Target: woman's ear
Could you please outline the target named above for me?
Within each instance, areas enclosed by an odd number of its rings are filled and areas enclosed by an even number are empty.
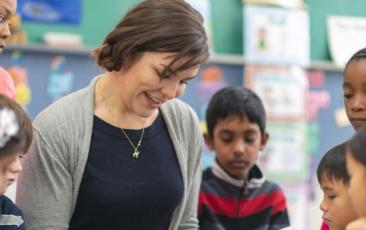
[[[211,138],[211,137],[207,132],[203,134],[204,140],[206,144],[210,150],[213,150],[214,144],[213,138]]]

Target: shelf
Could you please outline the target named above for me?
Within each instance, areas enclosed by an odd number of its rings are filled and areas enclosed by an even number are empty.
[[[28,52],[34,52],[52,54],[76,55],[85,56],[90,56],[91,52],[92,52],[93,48],[72,49],[56,48],[51,48],[41,44],[28,44],[24,45],[8,45],[5,51],[15,51],[13,50]],[[238,55],[218,54],[209,55],[210,57],[208,62],[211,63],[221,64],[236,65],[244,65],[248,64],[244,56]],[[320,70],[329,71],[342,72],[343,70],[342,68],[335,65],[329,61],[313,61],[310,65],[305,68],[311,70]]]
[[[209,62],[214,63],[221,64],[242,65],[247,65],[248,63],[245,58],[245,57],[238,55],[215,54],[210,56]],[[312,61],[309,66],[304,67],[309,70],[320,70],[329,71],[342,72],[343,70],[344,69],[338,66],[329,61]]]
[[[59,48],[48,47],[44,45],[40,44],[28,44],[24,45],[7,45],[5,51],[14,51],[33,52],[51,54],[60,54],[71,55],[90,56],[92,49],[92,48],[71,49]]]

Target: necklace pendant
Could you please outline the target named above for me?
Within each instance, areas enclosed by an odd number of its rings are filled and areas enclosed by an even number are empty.
[[[138,150],[135,150],[132,155],[134,158],[138,158],[140,153]]]

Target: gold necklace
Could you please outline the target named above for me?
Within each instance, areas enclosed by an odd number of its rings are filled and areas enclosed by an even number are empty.
[[[120,129],[124,135],[125,136],[132,147],[134,151],[132,154],[132,157],[137,158],[138,158],[140,153],[139,148],[141,145],[144,133],[145,127],[142,131],[142,132],[141,136],[136,146],[133,143],[127,134],[122,127],[119,126]],[[101,89],[100,82],[95,83],[99,85],[99,87],[100,93],[107,106],[109,112],[113,118],[117,121],[116,117],[114,115],[111,110],[111,108],[108,103]]]

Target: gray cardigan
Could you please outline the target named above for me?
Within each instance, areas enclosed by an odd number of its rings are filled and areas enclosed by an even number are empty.
[[[68,228],[77,199],[78,191],[88,156],[91,138],[93,121],[94,88],[97,77],[91,81],[89,86],[73,93],[55,102],[39,114],[33,122],[34,130],[34,139],[30,149],[24,160],[23,169],[18,179],[16,200],[19,207],[23,210],[26,224],[28,230],[64,230]],[[183,102],[177,99],[173,99],[161,105],[161,111],[177,155],[183,179],[184,190],[182,200],[174,212],[169,229],[198,229],[198,222],[196,214],[198,194],[200,185],[201,173],[200,161],[201,155],[202,136],[199,129],[198,117],[191,108]]]

